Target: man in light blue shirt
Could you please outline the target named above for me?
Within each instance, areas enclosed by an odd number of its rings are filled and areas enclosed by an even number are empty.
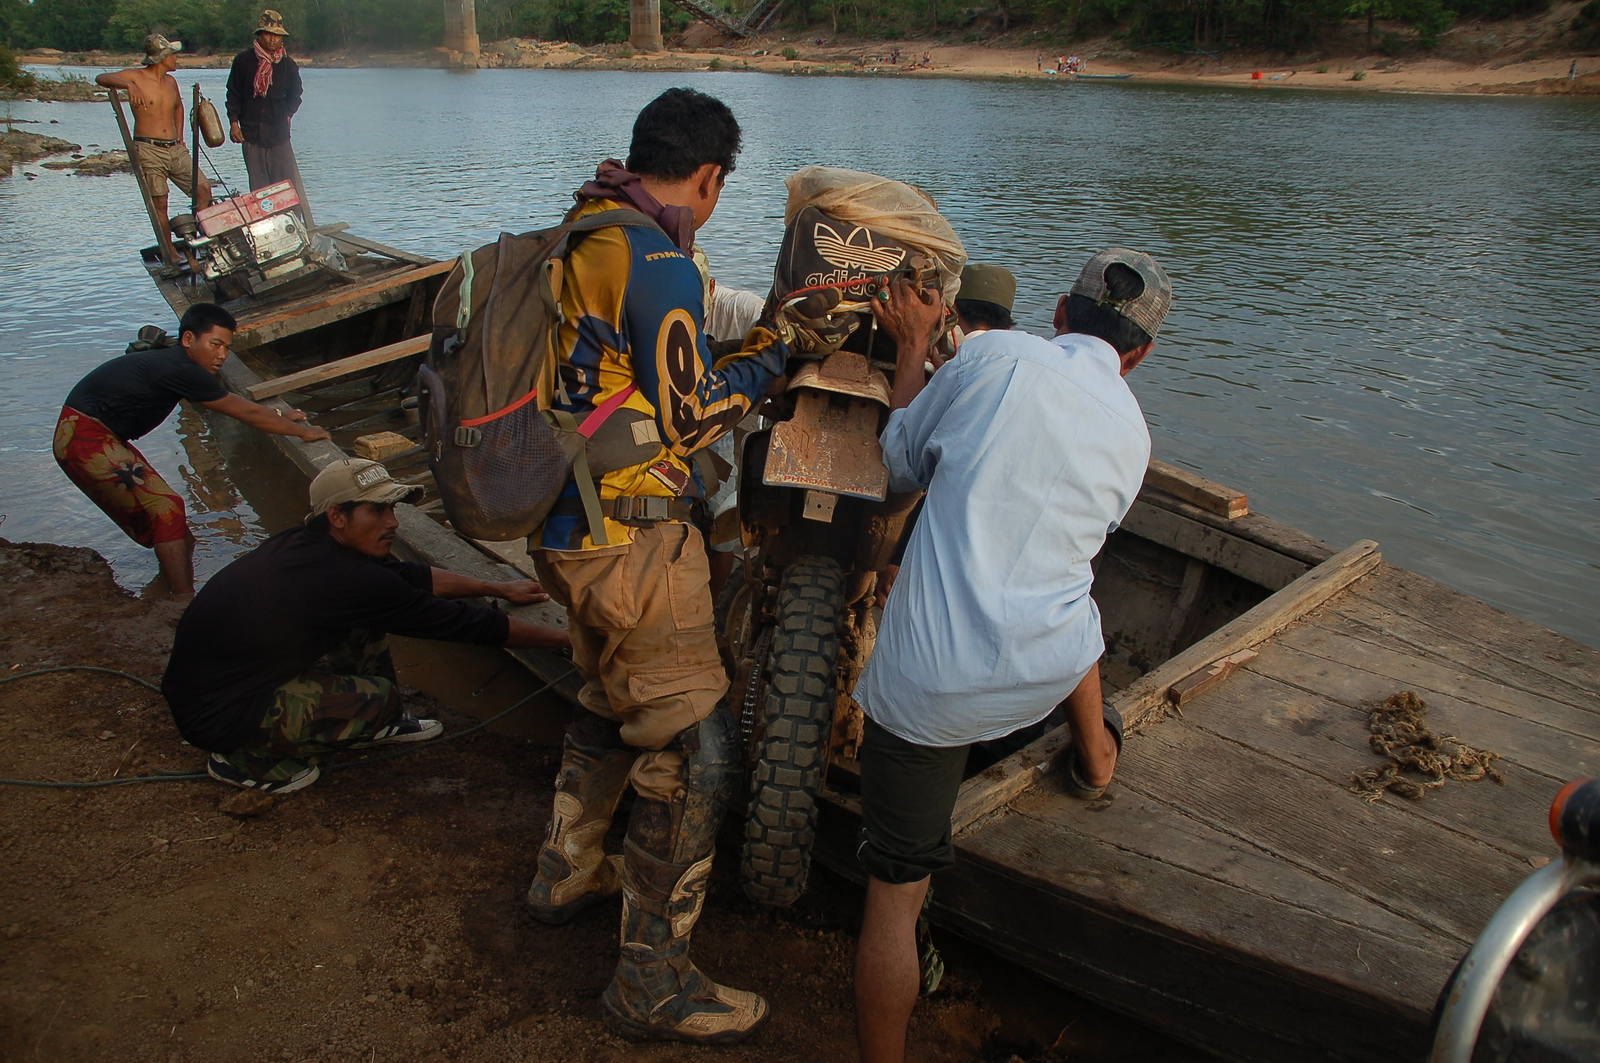
[[[858,854],[870,878],[855,971],[858,1037],[864,1063],[901,1063],[905,1029],[920,984],[914,927],[932,873],[954,864],[949,820],[971,743],[998,738],[1038,722],[1064,701],[1074,734],[1068,786],[1081,797],[1097,797],[1111,779],[1120,739],[1120,721],[1103,716],[1098,661],[1104,650],[1098,611],[1090,595],[1091,561],[1130,507],[1142,483],[1151,448],[1142,412],[1122,378],[1147,355],[1171,301],[1170,283],[1158,264],[1142,253],[1115,248],[1093,257],[1057,307],[1053,342],[1011,329],[1009,306],[1015,282],[999,267],[969,266],[955,307],[970,338],[928,379],[922,369],[928,348],[900,345],[891,414],[881,437],[894,491],[928,491],[885,609],[875,650],[853,693],[868,717],[862,752],[862,839]],[[938,301],[898,283],[878,316],[893,335],[921,335],[922,319],[936,320]]]

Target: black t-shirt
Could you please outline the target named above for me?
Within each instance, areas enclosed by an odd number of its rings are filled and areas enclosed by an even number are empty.
[[[120,439],[131,442],[153,430],[170,415],[181,398],[202,404],[224,398],[228,394],[216,375],[189,359],[180,346],[126,354],[103,363],[80,380],[67,396],[64,404],[103,423]]]
[[[510,628],[506,615],[485,606],[433,596],[428,566],[370,557],[336,543],[324,527],[296,527],[274,536],[224,568],[201,589],[180,620],[162,687],[182,737],[201,749],[226,754],[245,744],[259,727],[271,690],[308,669],[357,629],[487,645],[504,645]]]

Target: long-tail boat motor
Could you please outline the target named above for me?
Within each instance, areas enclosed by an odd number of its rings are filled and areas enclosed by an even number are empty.
[[[284,181],[211,204],[196,214],[200,235],[187,241],[190,248],[205,257],[205,274],[210,280],[226,277],[253,293],[282,284],[316,268],[311,236],[298,209],[300,198],[292,182]]]

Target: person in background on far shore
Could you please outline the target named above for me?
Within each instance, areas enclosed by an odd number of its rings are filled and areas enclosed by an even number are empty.
[[[310,483],[311,510],[304,524],[279,533],[227,566],[206,584],[180,620],[162,687],[181,735],[208,753],[207,774],[222,783],[268,793],[288,793],[316,782],[319,757],[337,750],[432,739],[444,730],[438,721],[415,718],[404,712],[386,634],[494,646],[564,649],[571,644],[565,631],[522,622],[486,605],[449,600],[488,596],[521,605],[547,600],[537,581],[493,583],[391,557],[398,526],[394,504],[420,496],[421,486],[395,482],[381,463],[348,457],[330,463]]]
[[[271,434],[292,435],[308,441],[330,438],[325,430],[309,425],[303,413],[264,406],[227,391],[216,377],[229,353],[236,322],[228,312],[211,303],[192,304],[180,320],[178,345],[137,351],[107,361],[82,378],[67,395],[54,434],[53,451],[58,464],[77,487],[136,542],[155,551],[162,580],[173,595],[183,597],[194,594],[193,555],[195,540],[187,524],[184,502],[130,442],[157,428],[184,398]]]
[[[1092,559],[1132,504],[1147,468],[1150,442],[1142,412],[1122,377],[1147,356],[1172,299],[1168,277],[1148,255],[1114,248],[1092,258],[1056,309],[1056,338],[1050,342],[1009,327],[1013,280],[995,267],[968,267],[956,308],[973,334],[928,380],[923,372],[942,308],[901,280],[875,309],[880,326],[926,342],[898,344],[891,414],[881,437],[892,491],[928,491],[883,615],[874,652],[853,693],[867,716],[860,762],[861,832],[857,853],[868,878],[854,977],[858,1042],[862,1063],[903,1063],[906,1028],[921,984],[915,930],[932,874],[954,865],[951,817],[971,746],[1034,725],[1064,701],[1073,736],[1062,784],[1075,798],[1098,799],[1112,778],[1121,744],[1121,719],[1102,698],[1098,662],[1104,651],[1099,613],[1091,597]]]
[[[289,34],[278,11],[266,9],[259,18],[252,47],[235,55],[227,82],[226,104],[231,140],[241,145],[252,191],[285,180],[293,182],[304,204],[305,195],[290,138],[291,121],[301,105],[303,92],[299,68],[284,46]]]
[[[195,196],[197,210],[211,204],[211,187],[202,174],[195,173],[191,153],[184,143],[184,108],[178,84],[171,74],[177,67],[176,55],[182,50],[182,41],[171,41],[158,33],[146,37],[144,66],[100,74],[94,80],[103,88],[127,92],[133,116],[133,168],[151,198],[151,207],[162,223],[158,232],[163,261],[172,267],[176,261],[168,212],[168,180],[186,194]]]

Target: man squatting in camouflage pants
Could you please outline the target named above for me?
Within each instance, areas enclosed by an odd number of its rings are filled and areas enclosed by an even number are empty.
[[[201,589],[179,622],[162,689],[183,738],[209,753],[207,772],[220,782],[268,793],[288,793],[316,782],[321,756],[342,749],[431,739],[443,731],[439,721],[414,718],[404,712],[385,636],[389,633],[494,646],[562,648],[570,644],[565,631],[528,624],[485,606],[450,599],[487,596],[522,605],[548,598],[535,581],[489,582],[395,559],[389,553],[398,528],[394,504],[420,495],[422,487],[395,482],[378,462],[346,457],[325,467],[311,483],[311,512],[304,524],[279,533],[224,568]]]

